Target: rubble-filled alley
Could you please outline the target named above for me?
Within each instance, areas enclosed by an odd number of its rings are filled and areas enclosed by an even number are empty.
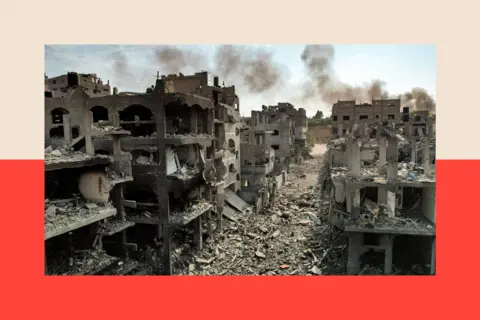
[[[190,258],[178,261],[179,267],[183,267],[180,273],[185,274],[218,275],[293,275],[322,274],[325,258],[326,244],[318,235],[326,232],[328,226],[322,223],[318,214],[321,208],[329,205],[320,199],[319,195],[318,176],[325,150],[325,145],[316,145],[312,152],[314,159],[310,159],[301,164],[292,164],[288,176],[286,184],[279,189],[275,197],[266,209],[260,214],[256,214],[250,210],[237,217],[235,222],[231,220],[226,224],[223,234],[214,235],[217,239],[209,244],[200,252],[196,253]]]

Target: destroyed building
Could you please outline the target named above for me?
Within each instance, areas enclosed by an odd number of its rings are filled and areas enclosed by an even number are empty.
[[[355,100],[347,101],[339,101],[332,106],[332,111],[331,118],[332,122],[331,129],[332,138],[343,137],[346,133],[347,128],[355,123],[364,123],[371,124],[380,122],[386,120],[398,122],[401,122],[400,113],[400,99],[377,100],[373,99],[371,104],[367,103],[357,104]]]
[[[259,213],[268,206],[269,202],[274,200],[274,196],[278,188],[286,183],[286,170],[275,171],[275,163],[276,151],[267,143],[269,136],[273,134],[273,131],[262,130],[258,129],[244,129],[241,133],[241,165],[242,179],[241,198],[254,207],[254,212]]]
[[[262,131],[262,130],[271,132],[271,134],[266,135],[266,139],[262,143],[275,150],[275,159],[274,174],[278,175],[284,170],[288,170],[291,159],[295,154],[295,144],[294,146],[295,135],[294,120],[286,114],[282,113],[275,115],[274,117],[268,116],[262,111],[251,111],[250,126],[253,131]]]
[[[377,266],[384,266],[378,273],[385,274],[401,274],[400,270],[414,266],[423,274],[435,274],[435,224],[436,220],[435,207],[435,165],[430,153],[426,153],[421,164],[416,160],[408,162],[399,161],[399,151],[409,141],[399,131],[394,121],[386,119],[383,123],[369,126],[356,123],[346,128],[345,137],[332,142],[329,147],[328,170],[333,187],[330,196],[331,205],[328,213],[331,224],[344,230],[348,236],[348,249],[347,274],[369,274],[368,270]],[[434,139],[431,118],[427,118],[427,135],[418,142],[429,147]],[[347,155],[340,160],[331,155],[340,150]],[[367,150],[378,149],[378,155],[372,157],[372,153],[365,153],[363,149],[367,145]],[[371,131],[375,127],[375,134]]]
[[[45,218],[44,229],[45,251],[45,273],[49,275],[82,275],[95,274],[122,258],[128,259],[129,255],[126,230],[135,224],[127,220],[123,206],[123,184],[132,181],[130,155],[121,151],[120,137],[129,135],[128,131],[112,128],[101,128],[93,126],[88,113],[83,113],[83,130],[81,139],[74,140],[68,139],[68,143],[56,148],[50,146],[45,149]],[[96,155],[92,138],[96,136],[107,136],[112,137],[113,155]],[[62,124],[69,129],[71,120],[67,113],[61,117]],[[127,272],[129,268],[134,266],[132,261],[121,269]]]
[[[273,120],[283,115],[287,115],[287,117],[291,118],[294,124],[294,141],[297,153],[302,154],[307,146],[308,119],[306,114],[306,110],[302,108],[297,109],[291,104],[287,102],[280,102],[275,106],[262,106],[262,114],[269,118]]]
[[[70,89],[78,87],[82,88],[89,96],[102,96],[111,95],[109,80],[105,85],[103,82],[96,74],[84,74],[73,72],[69,72],[65,75],[61,75],[53,78],[48,78],[45,74],[45,96],[58,97],[64,97],[68,95]]]
[[[257,129],[274,130],[275,134],[271,136],[273,148],[279,151],[277,154],[288,159],[292,155],[299,157],[309,158],[307,141],[308,121],[305,109],[301,108],[297,109],[291,104],[287,102],[280,102],[274,106],[262,106],[262,111],[252,111],[252,116],[247,120],[249,125],[253,128]],[[293,148],[291,143],[287,142],[293,139]],[[294,150],[293,155],[291,149]],[[289,153],[289,157],[285,156]],[[278,130],[278,136],[276,133]]]
[[[222,231],[222,215],[225,199],[229,202],[240,200],[237,195],[240,191],[240,129],[239,100],[234,87],[219,87],[218,78],[210,79],[208,73],[203,72],[190,76],[178,75],[158,76],[155,85],[147,89],[145,93],[119,93],[115,87],[111,96],[91,96],[80,86],[69,87],[66,96],[46,98],[45,139],[47,145],[57,146],[64,145],[82,138],[86,127],[82,120],[85,114],[91,114],[92,122],[99,126],[111,125],[131,132],[131,136],[122,139],[122,149],[131,155],[133,180],[125,188],[126,219],[137,224],[129,234],[129,243],[140,242],[150,247],[145,238],[151,239],[161,249],[162,257],[158,262],[158,272],[172,274],[172,236],[175,231],[189,226],[193,227],[193,241],[199,249],[203,245],[203,223],[206,219],[208,236],[213,233],[213,213],[216,217],[218,231]],[[93,139],[97,154],[110,155],[113,151],[112,141],[108,136]]]

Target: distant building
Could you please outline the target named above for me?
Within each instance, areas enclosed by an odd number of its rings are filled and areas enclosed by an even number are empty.
[[[48,78],[45,74],[45,91],[51,92],[51,97],[66,97],[71,89],[78,87],[80,87],[90,96],[106,96],[111,95],[109,80],[106,85],[102,81],[96,74],[83,74],[74,72],[70,72],[66,74],[52,78]]]
[[[348,127],[354,123],[361,123],[365,122],[371,124],[385,120],[401,121],[400,99],[388,99],[383,100],[373,100],[371,104],[365,103],[357,105],[355,100],[347,101],[339,101],[332,106],[332,138],[345,136],[347,126]]]

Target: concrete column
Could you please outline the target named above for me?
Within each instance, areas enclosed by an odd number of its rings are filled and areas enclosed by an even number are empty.
[[[93,121],[93,113],[90,111],[85,111],[84,118],[84,127],[85,145],[86,153],[92,156],[95,154],[93,142],[91,132],[91,128]]]
[[[197,134],[198,124],[198,118],[197,111],[192,108],[190,110],[190,129],[192,134]]]
[[[338,135],[340,138],[343,137],[343,123],[339,123],[338,126]]]
[[[387,161],[387,156],[386,158],[387,150],[387,139],[385,136],[379,135],[379,165],[381,166],[386,165]],[[377,188],[378,192],[378,204],[387,204],[387,191],[384,187],[379,187]],[[377,132],[377,134],[381,132],[380,128]]]
[[[112,117],[112,125],[115,127],[119,127],[120,125],[120,116],[118,112],[113,112]]]
[[[126,216],[122,201],[123,199],[123,184],[119,184],[114,186],[113,193],[113,203],[117,211],[117,215],[120,219],[122,222],[126,221]],[[120,246],[124,256],[128,258],[129,253],[127,247],[127,243],[126,230],[123,230],[121,234]]]
[[[361,161],[360,160],[360,147],[357,141],[353,140],[354,139],[347,138],[348,142],[347,147],[349,150],[349,169],[351,174],[355,177],[360,176]],[[351,208],[360,208],[360,190],[356,190],[349,194],[350,200],[350,204]],[[351,213],[355,210],[353,210],[349,213]],[[348,200],[347,205],[348,207]]]
[[[225,197],[223,184],[217,187],[216,199],[217,208],[217,231],[219,232],[223,232],[223,213]]]
[[[348,248],[347,271],[347,275],[353,275],[360,273],[360,257],[362,253],[363,233],[348,233]]]
[[[194,243],[196,247],[200,250],[203,248],[202,228],[202,215],[200,215],[200,216],[193,220],[194,232]]]
[[[416,163],[417,161],[417,155],[416,140],[413,136],[412,138],[411,141],[411,162]]]
[[[387,147],[386,142],[387,140],[385,136],[380,136],[379,139],[379,164],[380,166],[386,164],[386,153]]]
[[[392,270],[393,252],[393,236],[388,234],[389,235],[386,235],[382,236],[381,243],[385,248],[384,272],[386,275],[391,274]]]
[[[398,156],[397,141],[396,137],[388,137],[387,158],[387,181],[394,181],[397,179],[398,171]],[[393,192],[387,191],[387,205],[389,209],[388,212],[389,217],[395,216],[396,194],[397,193]]]
[[[353,141],[350,145],[351,149],[350,155],[351,161],[349,169],[351,174],[354,176],[359,176],[360,174],[361,162],[360,151],[360,147],[357,141]]]
[[[430,158],[430,142],[433,137],[433,127],[432,118],[428,116],[427,117],[427,135],[425,140],[424,153],[424,173],[426,174],[430,173],[431,169]]]
[[[158,230],[158,237],[163,236],[163,244],[164,254],[162,259],[164,266],[164,274],[172,274],[171,247],[171,238],[173,230],[169,223],[170,223],[170,217],[169,200],[166,173],[166,165],[167,161],[166,156],[166,147],[165,138],[166,134],[165,113],[165,107],[162,105],[157,108],[156,121],[157,138],[156,140],[159,163],[156,167],[155,174],[156,179],[155,184],[155,192],[157,196],[158,208],[159,208],[157,218],[159,219]]]
[[[62,116],[63,120],[64,136],[64,140],[66,144],[70,143],[72,140],[71,124],[70,119],[70,115],[68,114],[63,114]]]
[[[171,249],[172,231],[170,226],[168,225],[163,225],[162,231],[164,255],[163,255],[162,259],[164,270],[163,270],[165,275],[171,275],[173,271],[172,266],[171,253]]]
[[[122,154],[121,146],[120,137],[119,135],[113,135],[112,139],[113,143],[112,144],[113,150],[113,154],[115,158],[115,160],[120,159],[120,157]]]

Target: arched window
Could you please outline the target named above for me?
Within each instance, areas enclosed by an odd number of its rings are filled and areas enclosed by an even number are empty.
[[[106,121],[110,120],[109,119],[108,109],[102,106],[95,106],[90,109],[90,110],[93,114],[93,122]]]

